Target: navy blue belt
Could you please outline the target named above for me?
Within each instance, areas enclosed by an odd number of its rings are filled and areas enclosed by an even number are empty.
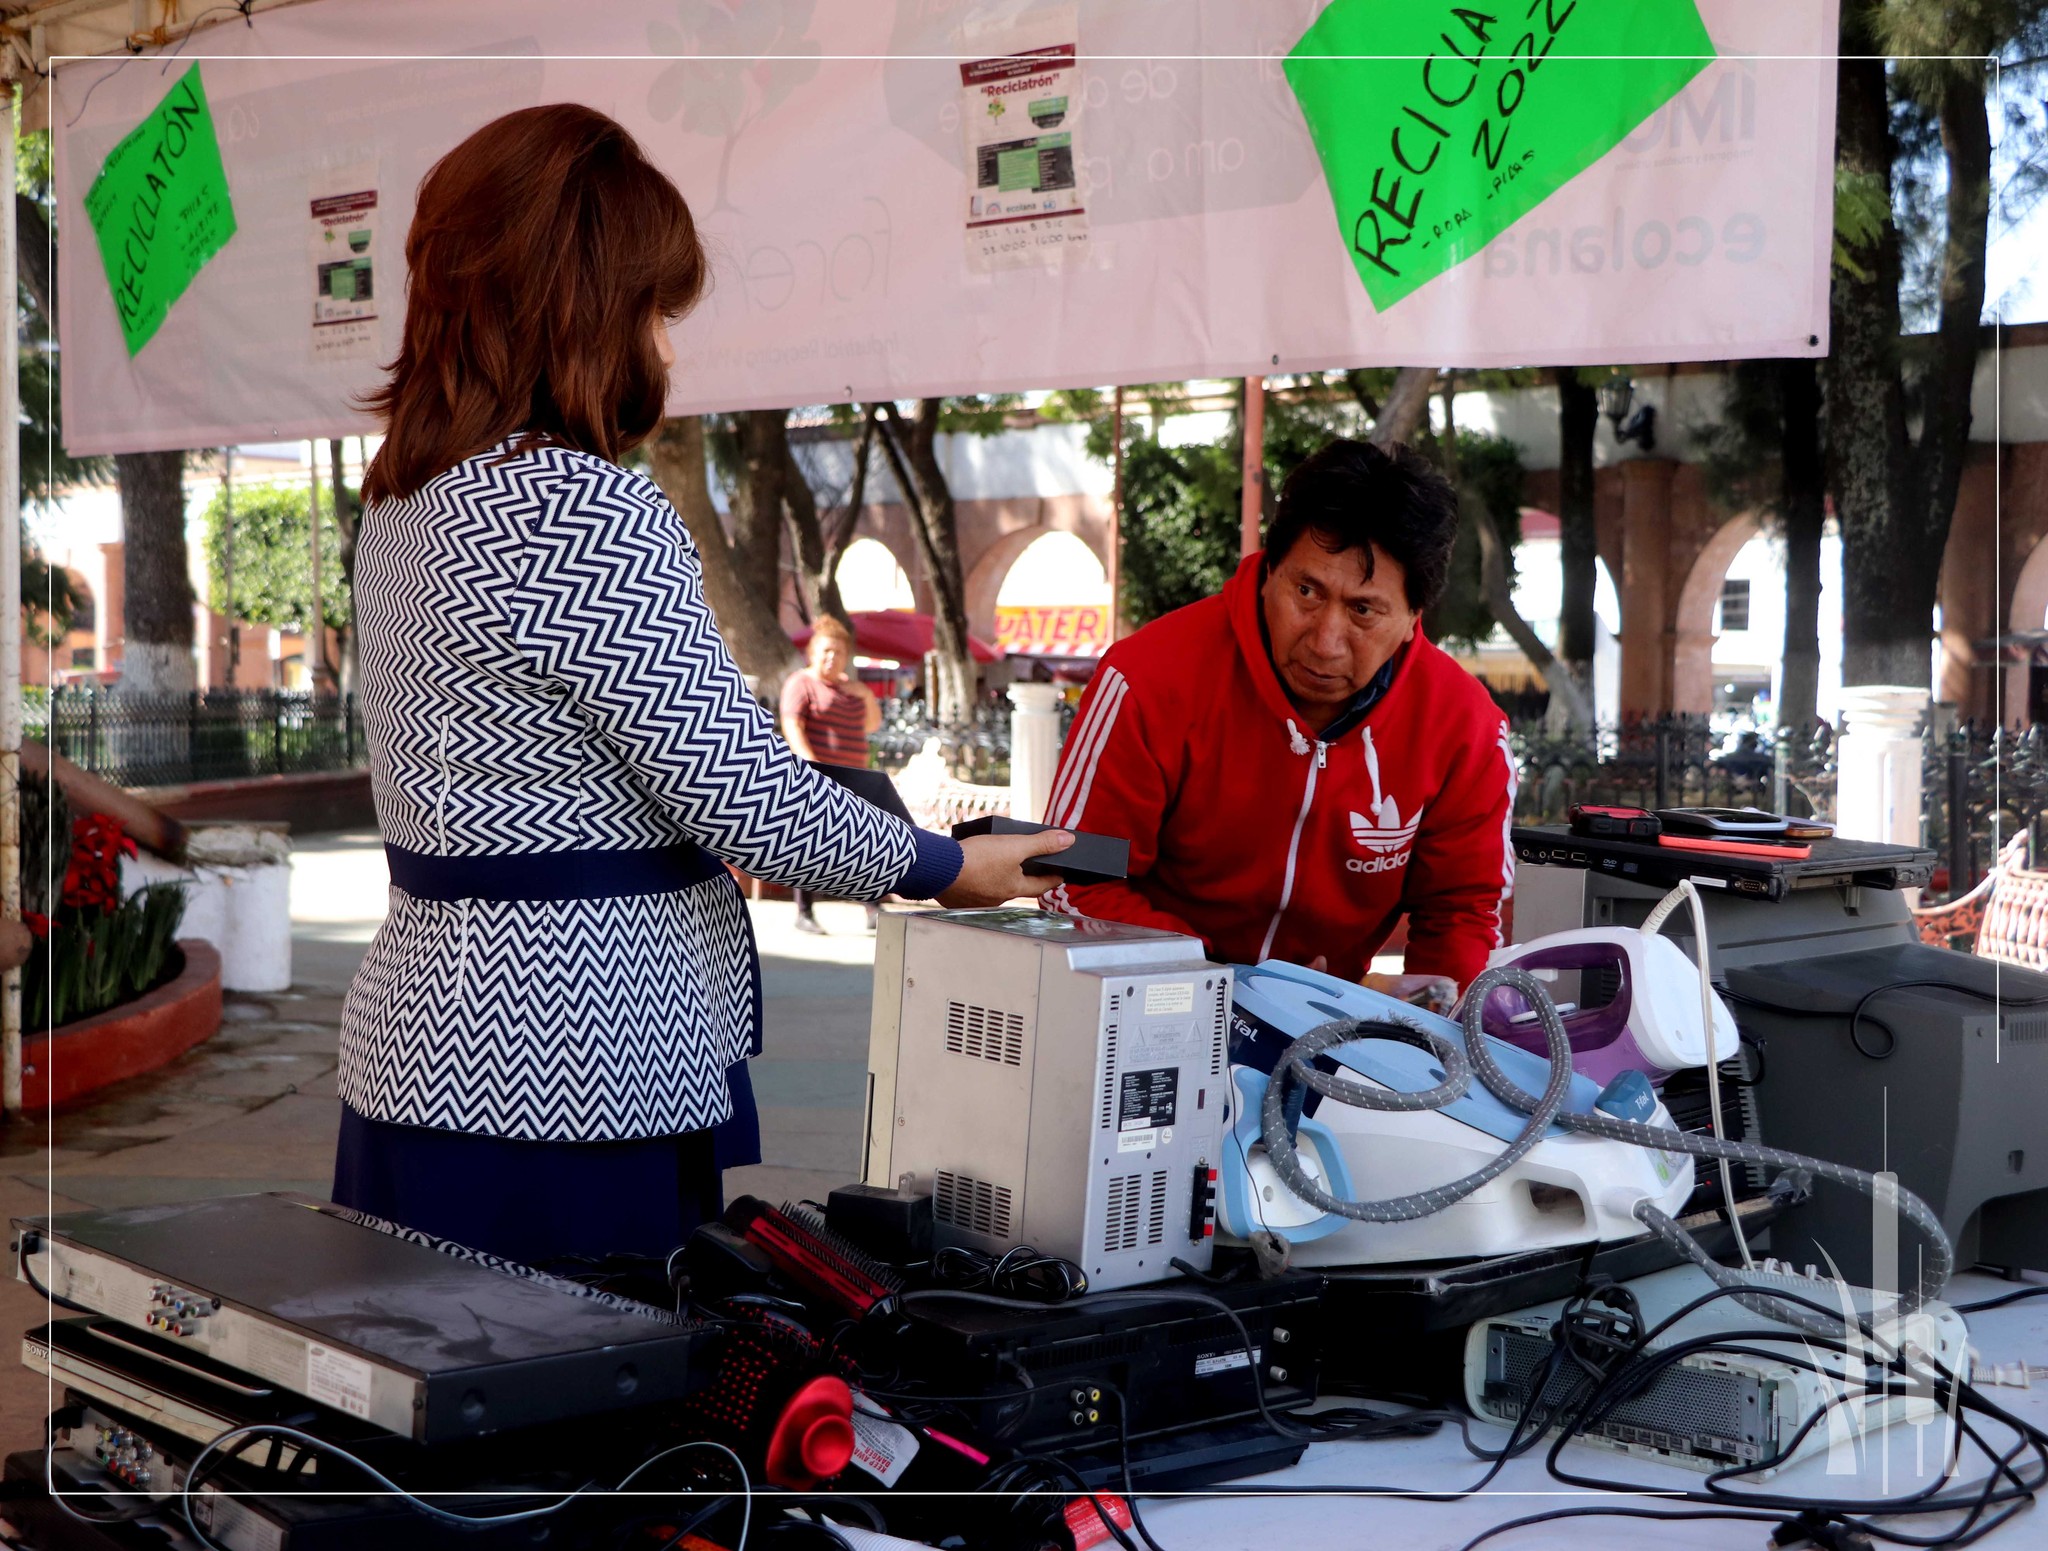
[[[388,843],[385,847],[392,884],[415,898],[438,901],[479,900],[506,902],[538,902],[635,896],[682,890],[726,873],[725,864],[690,842],[661,848],[589,850],[497,855],[452,856],[421,853]]]

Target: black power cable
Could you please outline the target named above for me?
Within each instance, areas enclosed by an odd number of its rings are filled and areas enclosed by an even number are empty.
[[[1835,1350],[1866,1358],[1866,1382],[1857,1394],[1843,1393],[1809,1417],[1772,1458],[1711,1473],[1702,1490],[1675,1493],[1688,1502],[1766,1513],[1778,1520],[1813,1513],[1869,1539],[1925,1548],[1969,1545],[2029,1505],[2035,1492],[2048,1482],[2048,1434],[2006,1413],[1926,1353],[1917,1356],[1935,1370],[1932,1379],[1913,1372],[1900,1352],[1865,1355],[1846,1343],[1832,1343]],[[1944,1492],[1946,1472],[1929,1486],[1902,1498],[1816,1504],[1810,1499],[1728,1489],[1723,1483],[1783,1464],[1837,1405],[1904,1393],[1957,1405],[1959,1432],[1955,1469],[1965,1438],[1994,1463],[1990,1475],[1963,1492]],[[1751,1354],[1823,1374],[1828,1371],[1783,1352],[1742,1346],[1742,1340],[1794,1341],[1827,1349],[1831,1342],[1778,1328],[1704,1337],[1647,1353],[1615,1372],[1601,1388],[1579,1400],[1560,1424],[1545,1465],[1560,1483],[1595,1491],[1634,1491],[1638,1484],[1576,1474],[1562,1467],[1558,1459],[1565,1445],[1602,1421],[1607,1413],[1670,1366],[1698,1353]],[[1871,1518],[1960,1512],[1964,1522],[1928,1536],[1913,1535],[1872,1522]],[[1963,1413],[1988,1415],[2016,1434],[2016,1443],[2000,1455]],[[1644,1346],[1694,1309],[1734,1290],[1717,1289],[1645,1334]],[[2031,1447],[2042,1467],[2028,1479],[2013,1468],[2014,1459]],[[1867,1382],[1868,1367],[1882,1369],[1905,1382]],[[1992,1507],[2005,1509],[1987,1520]]]
[[[1965,1315],[1993,1310],[2040,1296],[2048,1296],[2048,1284],[2036,1284],[1968,1304],[1952,1305],[1956,1313]]]

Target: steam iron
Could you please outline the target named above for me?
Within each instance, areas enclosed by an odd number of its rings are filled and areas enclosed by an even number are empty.
[[[1494,951],[1488,966],[1514,965],[1548,981],[1576,975],[1577,987],[1567,981],[1552,994],[1578,1003],[1562,1015],[1576,1070],[1603,1086],[1625,1071],[1637,1070],[1659,1085],[1672,1072],[1707,1065],[1708,1047],[1700,1000],[1698,967],[1672,939],[1631,928],[1597,927],[1562,932]],[[1487,999],[1483,1027],[1488,1034],[1540,1055],[1547,1048],[1542,1030],[1510,990],[1500,989]],[[1734,1020],[1717,994],[1712,996],[1714,1053],[1723,1060],[1739,1051],[1739,1036]]]
[[[1236,970],[1230,1052],[1230,1099],[1218,1209],[1219,1237],[1243,1242],[1263,1228],[1288,1239],[1297,1266],[1335,1266],[1460,1260],[1642,1236],[1632,1210],[1645,1197],[1677,1216],[1695,1186],[1691,1159],[1554,1128],[1514,1168],[1439,1212],[1407,1223],[1368,1223],[1324,1211],[1287,1189],[1267,1155],[1259,1111],[1280,1054],[1297,1038],[1332,1019],[1384,1019],[1430,1029],[1464,1046],[1460,1025],[1364,987],[1288,963],[1271,960]],[[1405,1112],[1371,1111],[1309,1093],[1296,1132],[1296,1147],[1305,1167],[1330,1194],[1346,1200],[1391,1198],[1460,1179],[1497,1157],[1522,1132],[1527,1118],[1497,1099],[1475,1080],[1465,1095],[1439,1109]],[[1396,1091],[1425,1091],[1442,1083],[1444,1072],[1431,1051],[1390,1039],[1364,1039],[1340,1047],[1321,1060],[1326,1068]],[[1625,1118],[1669,1125],[1671,1119],[1639,1073],[1603,1087],[1585,1075],[1574,1075],[1565,1108],[1583,1113],[1599,1106]],[[1494,1038],[1488,1050],[1509,1078],[1534,1095],[1547,1086],[1548,1060]]]

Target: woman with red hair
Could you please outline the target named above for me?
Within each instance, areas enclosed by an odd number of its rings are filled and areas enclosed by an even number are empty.
[[[402,350],[372,402],[387,436],[366,477],[355,574],[360,686],[377,809],[391,871],[390,910],[348,992],[341,1037],[336,1201],[400,1224],[529,1264],[569,1255],[664,1254],[720,1208],[719,1167],[759,1158],[744,1061],[760,1049],[760,973],[745,905],[725,863],[774,882],[865,900],[891,892],[967,907],[1043,891],[1020,864],[1069,843],[1065,835],[951,841],[881,813],[792,757],[717,636],[689,533],[657,487],[619,462],[660,424],[673,357],[667,331],[701,296],[707,269],[687,204],[618,124],[593,110],[563,103],[518,111],[484,126],[440,161],[422,183],[408,240],[409,292]]]

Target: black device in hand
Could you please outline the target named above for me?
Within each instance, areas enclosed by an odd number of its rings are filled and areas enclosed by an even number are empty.
[[[1587,838],[1653,840],[1660,834],[1662,826],[1657,816],[1647,810],[1629,807],[1575,804],[1569,808],[1570,832]]]
[[[1122,880],[1128,877],[1128,841],[1121,838],[1075,830],[1073,843],[1067,850],[1051,855],[1034,857],[1021,864],[1026,875],[1055,874],[1077,884]],[[956,840],[983,835],[1031,835],[1059,827],[1000,816],[986,816],[954,824],[951,833]]]

